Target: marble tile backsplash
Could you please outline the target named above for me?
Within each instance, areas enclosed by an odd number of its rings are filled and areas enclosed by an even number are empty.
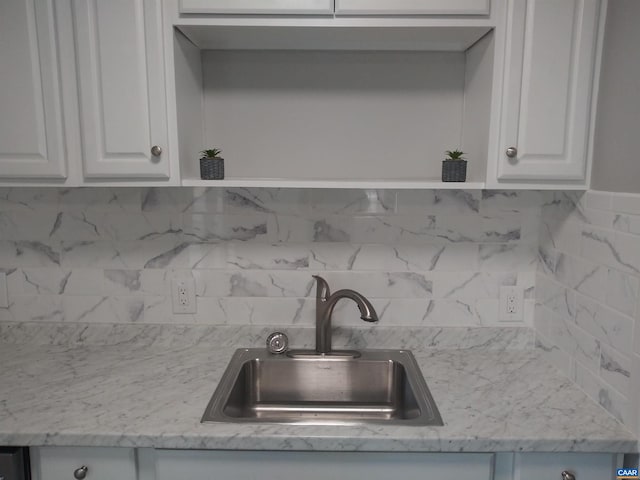
[[[640,272],[640,195],[590,191],[584,194],[554,193],[542,207],[542,220],[539,251],[540,264],[536,282],[535,328],[537,333],[537,346],[555,364],[576,382],[593,398],[633,430],[638,431],[640,396]]]
[[[509,326],[498,322],[498,300],[500,285],[521,285],[526,292],[524,325],[532,325],[540,216],[548,195],[535,192],[445,190],[408,191],[211,188],[124,188],[46,189],[0,188],[0,270],[8,276],[9,308],[0,308],[0,322],[42,322],[313,326],[315,286],[311,274],[322,274],[334,289],[352,287],[370,298],[381,318],[381,326]],[[196,280],[197,314],[172,314],[171,279],[186,276]],[[349,302],[339,302],[335,320],[342,325],[361,325],[356,307]],[[590,247],[605,259],[607,252],[596,244]],[[618,270],[620,275],[632,273],[633,263]]]

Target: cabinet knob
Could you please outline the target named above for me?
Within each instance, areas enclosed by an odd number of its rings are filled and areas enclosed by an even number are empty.
[[[156,145],[151,148],[151,154],[156,157],[160,156],[162,153],[162,149],[160,146]]]
[[[562,480],[575,480],[576,478],[574,474],[568,471],[562,471],[561,476],[562,476]]]
[[[506,153],[507,157],[512,158],[516,158],[518,152],[516,147],[509,147],[506,149]]]
[[[86,478],[88,470],[88,467],[87,467],[83,465],[75,470],[73,474],[75,479],[80,480],[82,480]]]

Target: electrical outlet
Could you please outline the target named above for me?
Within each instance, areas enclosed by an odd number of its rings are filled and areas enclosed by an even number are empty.
[[[522,287],[516,286],[504,286],[500,288],[499,315],[499,320],[508,322],[521,321],[523,320],[524,297],[524,291]]]
[[[2,272],[0,274],[0,308],[8,308],[8,299],[7,284],[7,280],[6,273]]]
[[[188,277],[174,277],[172,280],[172,295],[173,313],[180,314],[196,313],[197,309],[196,303],[195,286],[195,279]]]

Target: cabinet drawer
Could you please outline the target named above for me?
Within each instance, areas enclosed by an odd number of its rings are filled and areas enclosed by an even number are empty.
[[[131,448],[74,447],[43,447],[31,449],[31,460],[34,480],[68,480],[78,478],[73,475],[77,470],[86,467],[86,480],[137,480],[137,473],[135,455],[135,450]]]
[[[188,14],[279,14],[283,15],[292,14],[333,14],[333,0],[180,0],[179,8],[181,13]]]
[[[396,478],[407,480],[451,478],[458,480],[490,480],[493,454],[393,453],[335,452],[261,452],[239,451],[191,451],[157,450],[157,480],[203,480],[227,478],[237,480],[252,480],[258,478],[277,478],[281,480],[323,480],[330,479],[353,480],[385,480]]]
[[[336,0],[336,4],[335,9],[337,14],[354,15],[489,15],[490,11],[490,0]]]

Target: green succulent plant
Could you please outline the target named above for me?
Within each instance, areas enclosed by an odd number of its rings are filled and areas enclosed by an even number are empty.
[[[216,148],[211,148],[213,149],[206,149],[200,152],[200,155],[204,158],[219,158],[219,156],[221,152],[221,150]]]
[[[462,156],[466,153],[461,151],[456,149],[457,150],[449,151],[449,150],[445,152],[447,156],[447,160],[464,160],[466,159]]]

